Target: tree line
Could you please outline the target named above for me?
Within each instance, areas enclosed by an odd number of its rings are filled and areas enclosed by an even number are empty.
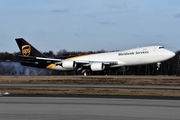
[[[106,71],[94,72],[90,73],[93,75],[105,75],[103,74],[112,75],[171,75],[180,76],[180,51],[177,51],[175,57],[172,58],[164,62],[163,61],[159,70],[157,70],[157,66],[156,64],[144,65],[133,66],[129,66],[127,72],[126,70],[118,69],[111,69]],[[21,66],[20,61],[20,57],[18,56],[22,54],[19,52],[10,53],[6,52],[0,52],[0,75],[74,75],[78,74],[74,71],[58,71],[42,69],[29,67],[23,66]],[[41,52],[48,57],[55,58],[53,57],[62,56],[74,56],[86,54],[100,53],[107,52],[103,50],[104,49],[97,51],[88,51],[84,52],[80,51],[68,51],[65,49],[63,49],[56,53],[52,52],[54,51],[51,51]],[[108,52],[112,52],[114,51],[110,51]]]

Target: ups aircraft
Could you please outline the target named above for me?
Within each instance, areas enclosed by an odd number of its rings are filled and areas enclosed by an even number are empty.
[[[161,62],[169,59],[175,56],[175,53],[171,51],[166,49],[162,46],[153,46],[141,47],[122,51],[112,52],[101,53],[84,55],[76,56],[66,56],[55,58],[49,58],[40,52],[25,40],[22,38],[18,38],[16,39],[15,39],[17,43],[22,55],[19,57],[22,57],[21,65],[26,66],[49,69],[54,70],[59,70],[63,71],[72,70],[77,72],[79,71],[85,74],[86,76],[86,72],[97,71],[104,71],[108,69],[118,68],[136,65],[141,65],[148,64],[157,63],[157,70],[159,69],[160,65]]]

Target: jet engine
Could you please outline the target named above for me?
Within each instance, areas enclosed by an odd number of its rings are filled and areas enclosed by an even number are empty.
[[[75,61],[69,61],[67,60],[62,62],[62,66],[63,68],[72,69],[76,68],[77,65]]]
[[[105,65],[102,63],[92,63],[90,67],[92,71],[101,71],[105,69]]]

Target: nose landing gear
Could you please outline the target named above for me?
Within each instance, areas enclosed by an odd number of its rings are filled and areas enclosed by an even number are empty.
[[[161,69],[160,68],[161,63],[159,61],[157,64],[157,70]]]

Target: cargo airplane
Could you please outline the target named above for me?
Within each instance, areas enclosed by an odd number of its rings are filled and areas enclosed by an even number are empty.
[[[47,69],[56,70],[60,70],[64,71],[69,70],[80,71],[85,74],[86,74],[87,71],[103,71],[107,69],[116,68],[127,67],[125,66],[141,65],[148,64],[157,63],[157,68],[158,70],[160,66],[160,62],[167,60],[175,56],[175,53],[169,50],[168,50],[161,46],[152,46],[142,47],[121,51],[103,53],[91,54],[75,56],[66,56],[54,58],[49,58],[40,52],[25,40],[22,38],[18,38],[16,39],[15,39],[18,45],[21,52],[21,57],[23,58],[21,62],[21,65]]]

